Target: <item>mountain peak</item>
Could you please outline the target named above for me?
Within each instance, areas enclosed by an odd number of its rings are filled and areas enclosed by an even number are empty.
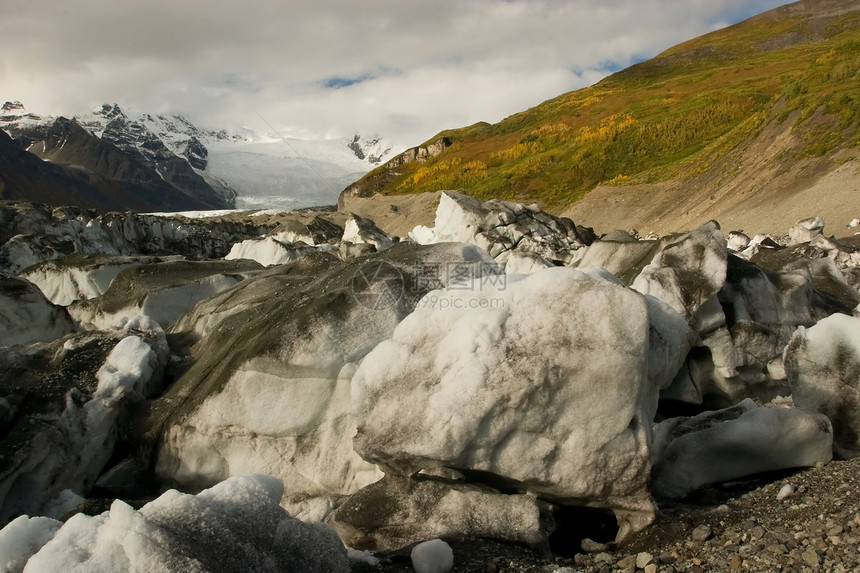
[[[29,112],[20,101],[6,101],[0,109],[0,117],[4,121],[14,121],[28,118],[36,120],[40,119],[38,116]]]
[[[16,100],[15,102],[6,101],[0,109],[0,111],[7,112],[21,111],[24,112],[25,108],[21,102]]]
[[[352,141],[346,144],[353,152],[358,159],[365,161],[373,165],[378,165],[389,155],[392,150],[391,146],[387,145],[380,137],[363,138],[360,134],[354,134]]]
[[[116,103],[112,104],[104,103],[100,109],[95,111],[95,114],[99,115],[108,119],[114,119],[119,117],[126,118],[128,117],[126,115]]]

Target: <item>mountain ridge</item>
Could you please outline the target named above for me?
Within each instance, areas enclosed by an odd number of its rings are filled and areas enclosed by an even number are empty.
[[[163,180],[187,195],[204,198],[204,202],[190,208],[292,208],[334,203],[341,188],[380,162],[391,153],[391,147],[381,138],[355,134],[351,139],[315,141],[267,136],[249,128],[212,130],[199,128],[183,115],[129,113],[116,104],[105,104],[91,112],[72,116],[79,126],[93,137],[117,148],[139,167],[148,168],[153,180]],[[4,103],[0,111],[0,129],[7,131],[20,146],[43,156],[43,144],[60,118],[32,113],[18,101]],[[100,158],[82,159],[79,155],[72,160],[67,150],[54,149],[52,157],[42,157],[55,162],[73,161],[76,165],[89,164],[89,170],[96,169]],[[109,178],[116,174],[98,173]]]
[[[53,139],[51,150],[57,147],[69,154],[73,148],[89,147],[93,158],[118,171],[129,172],[134,175],[125,179],[110,178],[79,165],[64,165],[47,161],[24,149],[5,132],[0,133],[0,199],[32,201],[58,206],[74,205],[90,209],[118,211],[147,211],[168,209],[181,210],[206,208],[205,204],[181,193],[166,183],[146,184],[153,181],[141,166],[130,160],[114,147],[97,139],[69,120],[65,120],[68,124],[64,133],[60,122],[60,130]],[[71,139],[68,151],[64,149]]]

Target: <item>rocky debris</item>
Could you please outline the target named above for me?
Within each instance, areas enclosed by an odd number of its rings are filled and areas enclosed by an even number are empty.
[[[797,328],[785,350],[785,366],[795,406],[824,414],[829,418],[833,425],[835,453],[842,457],[854,457],[860,455],[860,319],[842,314],[834,314],[821,320],[810,328]]]
[[[860,458],[849,461],[838,461],[795,472],[757,476],[748,480],[704,488],[696,496],[681,503],[664,503],[654,524],[619,545],[610,544],[593,553],[581,551],[569,556],[551,555],[513,545],[476,538],[448,540],[453,550],[456,570],[468,573],[506,572],[513,573],[601,573],[616,571],[674,573],[685,571],[741,571],[808,570],[851,572],[860,568],[860,505],[856,500],[860,487]],[[374,553],[379,562],[373,569],[354,567],[356,572],[413,573],[407,550]],[[777,493],[790,484],[796,493],[778,500]],[[637,569],[637,562],[649,564]],[[701,541],[707,529],[711,534]]]
[[[506,495],[485,485],[435,480],[428,476],[417,479],[388,475],[381,480],[365,487],[345,500],[326,520],[350,548],[374,550],[393,550],[435,537],[454,538],[481,537],[490,538],[533,547],[545,546],[548,537],[554,527],[548,504],[541,504],[534,496],[519,494]]]
[[[653,494],[659,497],[681,499],[704,485],[729,481],[758,473],[789,468],[812,466],[832,460],[833,432],[829,420],[823,415],[792,408],[768,408],[756,406],[752,400],[746,399],[731,408],[705,412],[691,418],[682,417],[670,418],[656,425],[651,453],[653,467],[651,475]]]
[[[448,269],[497,268],[491,259],[477,247],[459,244],[420,246],[400,242],[380,254],[342,262],[328,253],[315,253],[296,262],[274,268],[200,304],[173,329],[175,337],[187,337],[194,346],[189,350],[195,364],[154,404],[148,428],[157,453],[156,471],[163,481],[187,488],[207,487],[232,475],[250,472],[272,474],[283,481],[291,499],[284,501],[299,515],[320,519],[331,510],[331,500],[356,491],[381,477],[379,470],[353,452],[350,379],[357,363],[379,342],[385,339],[431,288],[454,281],[457,276]]]
[[[352,396],[358,429],[352,444],[357,452],[390,474],[409,476],[421,470],[449,467],[482,474],[500,484],[537,495],[558,503],[607,508],[615,513],[619,523],[619,539],[645,526],[654,516],[648,487],[650,431],[660,388],[669,384],[685,353],[661,352],[661,346],[675,339],[667,325],[685,324],[675,311],[661,304],[648,305],[645,297],[598,272],[592,274],[560,267],[474,291],[445,290],[428,293],[414,312],[397,325],[392,338],[378,345],[364,360],[352,379]],[[651,364],[669,356],[675,363]]]
[[[434,228],[417,227],[409,234],[410,238],[421,244],[427,244],[452,241],[474,244],[485,250],[498,262],[503,263],[514,253],[542,258],[552,264],[570,263],[573,259],[575,251],[585,246],[595,238],[592,231],[576,226],[571,220],[555,217],[544,212],[534,205],[528,206],[506,201],[497,200],[483,201],[451,191],[446,191],[441,194]]]
[[[0,422],[3,430],[0,445],[0,520],[4,523],[18,514],[62,516],[64,489],[86,495],[112,455],[117,442],[119,422],[134,404],[161,392],[168,351],[164,333],[152,320],[142,317],[131,321],[120,331],[77,335],[50,345],[7,350],[0,355],[2,370],[8,374],[0,387],[4,411]]]
[[[197,303],[231,287],[262,269],[254,261],[191,261],[179,260],[138,265],[124,270],[117,275],[104,295],[93,299],[74,303],[68,309],[71,316],[83,328],[92,330],[115,328],[136,315],[148,315],[163,328],[171,326],[187,311]]]
[[[73,331],[73,324],[65,309],[51,303],[35,285],[26,280],[0,273],[0,347],[18,344],[28,344],[34,342],[45,342],[57,339]]]
[[[850,462],[832,462],[786,476],[766,477],[707,490],[707,498],[684,504],[666,506],[656,524],[620,547],[615,547],[601,555],[580,554],[571,563],[575,571],[594,572],[617,569],[631,556],[645,550],[654,555],[654,562],[660,572],[701,571],[768,571],[781,570],[850,572],[860,567],[860,552],[856,549],[860,536],[860,510],[855,497],[859,485],[857,460]],[[552,571],[545,562],[533,561],[519,571]],[[797,491],[789,497],[777,500],[777,493],[789,484]],[[706,526],[712,534],[703,540],[695,533]]]
[[[346,550],[333,532],[324,526],[304,523],[290,516],[277,504],[283,493],[283,486],[275,478],[251,475],[229,479],[196,495],[184,494],[171,489],[138,510],[119,500],[114,501],[109,511],[93,517],[80,513],[70,518],[27,561],[27,571],[93,570],[164,571],[282,571],[296,573],[348,573],[350,568]],[[28,539],[39,536],[38,543],[46,537],[46,527]]]

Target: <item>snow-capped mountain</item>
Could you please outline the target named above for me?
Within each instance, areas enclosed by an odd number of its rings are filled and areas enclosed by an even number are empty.
[[[105,104],[99,109],[89,114],[76,116],[78,123],[98,136],[113,143],[122,149],[135,149],[149,158],[156,160],[167,152],[185,158],[192,167],[198,170],[204,170],[206,166],[206,150],[201,141],[202,133],[187,119],[178,115],[171,116],[144,114],[139,115],[132,119],[116,105]]]
[[[295,208],[335,203],[341,190],[387,158],[392,152],[391,147],[378,137],[366,139],[359,135],[342,139],[308,140],[286,138],[245,127],[232,130],[203,130],[181,115],[158,115],[126,112],[117,105],[106,104],[93,111],[73,116],[78,124],[94,135],[155,168],[159,175],[175,184],[201,177],[218,195],[238,208]],[[56,118],[31,113],[19,102],[6,102],[0,112],[0,127],[24,145],[45,139]]]
[[[365,160],[374,165],[378,165],[392,153],[392,147],[380,138],[375,138],[363,139],[360,135],[356,134],[353,139],[347,145],[359,159]]]
[[[20,101],[11,102],[7,101],[0,108],[0,127],[18,141],[44,139],[50,128],[55,118],[51,116],[39,116],[27,110]]]

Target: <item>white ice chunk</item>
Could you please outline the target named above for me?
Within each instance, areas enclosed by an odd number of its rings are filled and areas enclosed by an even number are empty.
[[[792,227],[788,231],[790,245],[794,245],[810,241],[817,236],[823,234],[824,222],[821,218],[816,216],[804,219],[799,221]]]
[[[150,346],[139,337],[132,335],[121,340],[114,348],[108,356],[105,362],[96,374],[98,385],[95,396],[101,398],[109,398],[116,397],[126,392],[151,393],[146,391],[158,362],[157,357]]]
[[[797,409],[759,407],[749,398],[730,408],[701,414],[692,418],[670,418],[656,425],[654,429],[652,487],[654,494],[669,498],[682,498],[699,487],[771,470],[811,466],[819,462],[828,462],[832,457],[832,428],[826,417],[820,414]]]
[[[411,560],[416,573],[448,573],[453,567],[454,556],[451,547],[444,541],[440,539],[434,539],[420,543],[413,548],[411,552]]]
[[[28,559],[42,548],[62,526],[62,522],[45,517],[31,517],[22,515],[7,524],[0,532],[0,569],[5,573],[18,573],[22,571]]]
[[[832,421],[834,432],[834,447],[841,457],[854,457],[860,455],[860,357],[860,318],[837,313],[823,319],[810,328],[799,327],[784,350],[785,369],[792,391],[795,406],[823,413]]]
[[[225,256],[225,260],[246,259],[254,260],[267,267],[290,262],[318,249],[306,245],[296,244],[280,240],[276,237],[266,237],[262,239],[249,239],[233,245],[230,252]]]
[[[645,523],[651,507],[645,467],[658,389],[672,381],[688,349],[686,325],[676,312],[656,303],[599,272],[556,267],[480,290],[441,290],[430,292],[396,328],[392,338],[379,344],[362,362],[352,381],[352,399],[359,430],[352,443],[361,456],[404,476],[429,468],[450,467],[486,471],[529,491],[570,502],[588,500],[621,514],[622,536]],[[669,313],[676,318],[654,318],[651,313]],[[669,332],[680,323],[679,337]],[[681,352],[663,346],[677,346]]]
[[[326,526],[303,523],[291,517],[277,504],[284,490],[279,480],[268,476],[251,475],[231,478],[195,496],[170,490],[138,511],[118,500],[113,503],[109,511],[94,517],[78,514],[69,519],[45,545],[28,560],[26,573],[142,571],[186,572],[225,571],[299,571],[311,573],[347,573],[350,569],[346,550],[332,530]],[[44,536],[33,535],[33,546]]]
[[[378,252],[391,247],[394,243],[394,238],[380,229],[370,220],[351,214],[347,220],[344,227],[343,241],[358,244],[371,244],[375,246]]]
[[[347,548],[347,554],[350,562],[366,564],[375,567],[380,564],[380,560],[374,556],[372,552],[365,550],[357,550],[353,548]]]
[[[415,227],[412,231],[408,233],[408,237],[417,243],[423,245],[437,243],[434,229],[421,225]]]

